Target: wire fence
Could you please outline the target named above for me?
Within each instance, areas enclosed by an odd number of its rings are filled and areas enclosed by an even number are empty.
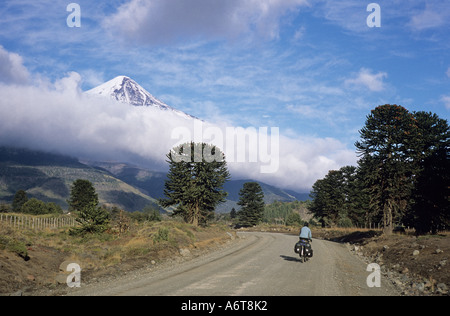
[[[67,216],[51,217],[40,217],[34,216],[16,215],[6,214],[0,213],[0,222],[6,223],[14,228],[26,228],[38,230],[41,229],[55,229],[67,227],[73,227],[77,225],[77,223],[74,217]]]

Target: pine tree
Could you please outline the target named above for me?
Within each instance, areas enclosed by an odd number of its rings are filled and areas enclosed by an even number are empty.
[[[237,213],[234,207],[233,207],[230,213],[230,217],[231,219],[235,219],[237,215]]]
[[[241,206],[241,210],[238,212],[239,218],[239,225],[246,227],[254,226],[261,222],[263,218],[264,206],[264,195],[263,191],[261,187],[258,183],[254,182],[246,182],[243,186],[239,193],[240,199],[237,204]]]
[[[213,217],[215,208],[220,203],[224,202],[227,194],[223,189],[223,185],[230,177],[227,167],[224,154],[215,146],[203,143],[195,143],[191,142],[173,148],[167,155],[169,166],[168,180],[166,181],[164,192],[167,198],[160,200],[160,204],[164,207],[175,207],[173,214],[182,216],[185,221],[196,226],[201,225],[206,225],[207,221]]]

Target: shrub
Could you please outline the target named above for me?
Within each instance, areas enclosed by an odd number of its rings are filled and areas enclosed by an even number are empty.
[[[166,227],[160,227],[157,234],[153,237],[153,241],[156,243],[158,243],[162,241],[168,241],[169,239],[169,229]]]

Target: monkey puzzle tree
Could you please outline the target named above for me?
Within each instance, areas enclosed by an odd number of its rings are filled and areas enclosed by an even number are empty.
[[[238,212],[239,220],[239,225],[246,227],[251,226],[257,225],[263,219],[264,205],[264,195],[263,191],[261,187],[258,183],[254,182],[246,182],[243,186],[239,193],[240,199],[237,204],[241,206],[241,210]]]
[[[81,225],[71,229],[70,233],[73,234],[100,233],[104,232],[108,228],[109,222],[109,215],[105,209],[98,206],[99,203],[98,196],[92,183],[87,180],[79,179],[73,182],[69,201],[68,202],[71,208],[77,212],[77,221]]]
[[[368,115],[365,126],[360,130],[361,140],[355,143],[358,152],[362,158],[359,162],[360,171],[364,173],[367,191],[373,197],[371,205],[372,213],[383,213],[383,225],[386,233],[391,233],[395,221],[402,218],[410,204],[411,193],[414,186],[413,178],[417,171],[417,165],[411,156],[417,137],[418,129],[414,115],[401,106],[386,104],[375,109]]]
[[[204,143],[197,143],[191,142],[173,148],[166,156],[168,158],[169,168],[168,179],[165,184],[164,192],[167,198],[165,199],[160,199],[161,206],[166,207],[175,206],[173,214],[182,216],[185,221],[196,226],[201,225],[205,225],[209,219],[213,217],[213,212],[218,204],[224,202],[227,194],[223,189],[223,185],[230,177],[224,155],[216,146]]]
[[[423,234],[431,231],[434,234],[441,230],[445,230],[450,228],[450,156],[450,130],[447,120],[441,119],[435,114],[424,112],[416,112],[415,115],[419,129],[419,137],[417,138],[415,152],[415,159],[419,167],[419,172],[415,178],[415,188],[413,192],[413,197],[414,201],[411,214],[408,216],[409,224],[415,228],[418,234]]]
[[[99,203],[98,199],[98,195],[93,185],[90,181],[82,179],[78,179],[73,182],[71,189],[70,197],[68,201],[67,201],[71,209],[76,211],[80,211],[84,208],[92,204],[96,205]]]

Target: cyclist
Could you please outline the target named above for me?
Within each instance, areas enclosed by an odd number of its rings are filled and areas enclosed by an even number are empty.
[[[299,238],[308,241],[312,241],[312,235],[311,231],[308,226],[309,226],[308,222],[305,222],[304,227],[303,226],[300,232]]]

